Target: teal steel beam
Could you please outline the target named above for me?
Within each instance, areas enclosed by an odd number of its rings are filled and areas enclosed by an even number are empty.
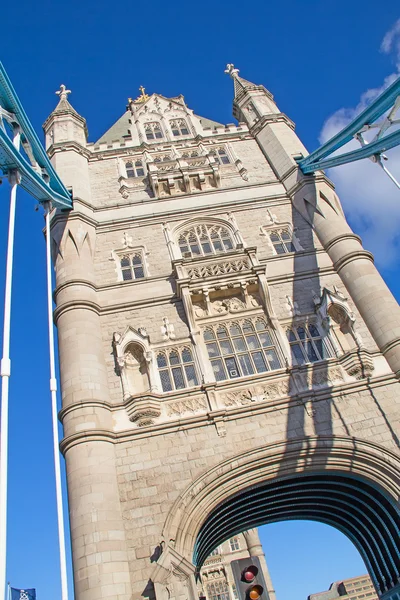
[[[400,136],[398,130],[388,135],[383,136],[389,127],[400,125],[400,120],[394,120],[395,114],[400,108],[400,76],[377,98],[348,125],[319,148],[306,157],[300,158],[297,162],[303,174],[309,174],[321,169],[334,167],[365,158],[370,158],[382,166],[380,159],[382,153],[400,144]],[[354,139],[358,140],[361,144],[361,148],[340,155],[329,157],[335,152]],[[364,132],[375,128],[379,130],[370,144],[363,137]],[[381,123],[376,120],[388,112]],[[394,182],[399,186],[395,179],[388,173]]]
[[[338,166],[380,154],[397,146],[400,145],[400,129],[388,135],[375,141],[365,145],[357,149],[346,153],[303,165],[303,161],[299,162],[299,165],[304,174],[309,174],[314,172],[314,171]]]
[[[0,106],[3,110],[0,114],[0,168],[4,175],[8,175],[10,171],[18,170],[21,177],[20,185],[36,198],[40,202],[51,201],[54,206],[66,209],[72,209],[72,200],[70,194],[55,171],[28,118],[5,70],[0,61]],[[21,135],[22,146],[26,146],[32,165],[27,161],[22,153],[16,150],[5,129],[1,124],[2,118],[8,121],[12,127],[19,127]]]

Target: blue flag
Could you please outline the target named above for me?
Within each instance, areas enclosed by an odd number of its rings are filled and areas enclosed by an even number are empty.
[[[36,590],[34,589],[22,589],[10,588],[11,590],[11,600],[36,600]]]

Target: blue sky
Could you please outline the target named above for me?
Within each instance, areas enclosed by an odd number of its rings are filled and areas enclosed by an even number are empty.
[[[234,62],[245,78],[265,85],[275,96],[278,106],[296,122],[298,134],[310,151],[349,120],[400,68],[400,13],[398,0],[387,0],[382,11],[373,0],[288,0],[281,2],[254,0],[250,3],[220,1],[129,3],[116,0],[110,3],[103,0],[37,1],[20,0],[17,7],[1,13],[0,56],[37,132],[58,100],[54,93],[63,82],[72,90],[70,102],[87,119],[90,141],[96,140],[125,110],[127,98],[138,94],[138,86],[143,84],[147,91],[172,96],[182,93],[196,113],[224,123],[232,122],[232,81],[223,73],[226,62]],[[20,191],[18,199],[13,312],[12,317],[12,371],[10,401],[9,578],[13,586],[38,588],[38,600],[52,600],[59,595],[55,500],[53,476],[45,296],[45,255],[42,212],[34,212],[35,202]],[[291,522],[263,527],[262,538],[279,600],[305,600],[308,594],[325,589],[336,579],[361,574],[365,569],[355,549],[339,532],[320,524]],[[337,169],[330,173],[354,229],[376,255],[378,265],[395,295],[400,298],[398,254],[400,215],[400,193],[370,161]],[[3,211],[0,215],[0,287],[3,281],[8,205],[8,184],[0,187]],[[399,150],[389,153],[391,169],[400,177]]]

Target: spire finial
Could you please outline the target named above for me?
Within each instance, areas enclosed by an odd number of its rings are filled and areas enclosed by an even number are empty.
[[[225,73],[230,75],[233,78],[237,77],[239,72],[239,69],[235,68],[234,65],[235,64],[229,63],[226,66]]]
[[[60,102],[62,100],[68,100],[68,94],[72,93],[70,92],[72,91],[65,88],[67,87],[63,84],[60,85],[60,90],[56,91],[55,94],[59,95],[60,98]]]

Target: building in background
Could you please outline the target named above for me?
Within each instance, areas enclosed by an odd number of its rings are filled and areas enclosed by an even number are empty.
[[[307,600],[332,600],[340,597],[343,600],[378,600],[378,596],[376,592],[370,577],[367,574],[332,583],[329,590],[309,595]]]
[[[201,570],[201,581],[199,584],[199,590],[200,596],[205,596],[207,600],[240,600],[234,582],[234,578],[231,566],[231,561],[257,555],[260,561],[270,600],[275,600],[275,593],[259,537],[258,530],[254,528],[231,538],[216,548],[206,560]]]

